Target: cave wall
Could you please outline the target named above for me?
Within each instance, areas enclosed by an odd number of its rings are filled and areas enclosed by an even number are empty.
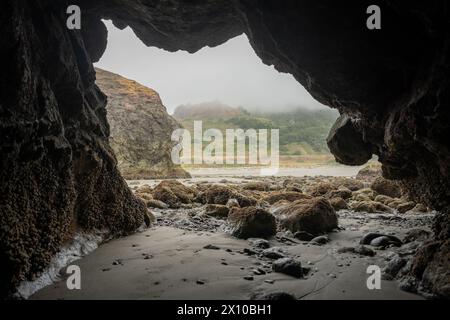
[[[130,232],[143,222],[146,209],[130,193],[117,171],[115,159],[108,144],[109,130],[105,115],[106,98],[94,84],[95,76],[92,63],[100,58],[106,46],[107,31],[100,19],[111,19],[118,28],[129,26],[145,44],[173,51],[181,49],[193,52],[207,45],[213,47],[245,31],[256,52],[265,64],[272,64],[280,71],[291,73],[317,100],[339,110],[342,116],[329,135],[328,142],[338,161],[349,164],[363,163],[371,154],[379,155],[385,177],[399,180],[414,198],[442,212],[436,220],[434,243],[417,256],[415,275],[426,289],[440,296],[449,296],[448,273],[442,272],[448,262],[450,189],[449,182],[450,151],[449,128],[449,12],[446,0],[418,1],[376,1],[382,9],[382,30],[369,31],[366,27],[366,9],[373,1],[353,0],[342,2],[330,0],[275,1],[239,0],[125,0],[71,1],[82,8],[82,31],[69,31],[65,27],[67,1],[36,0],[6,0],[0,6],[1,23],[4,35],[1,39],[1,65],[5,71],[0,77],[0,126],[3,140],[0,145],[2,155],[0,192],[1,226],[0,244],[8,272],[1,277],[2,287],[10,289],[21,279],[32,276],[46,265],[58,247],[78,229],[107,228],[116,234]],[[354,142],[354,148],[341,148],[349,138]]]
[[[65,9],[43,1],[10,0],[0,3],[0,16],[2,35],[0,39],[0,133],[1,137],[0,146],[1,161],[0,166],[0,258],[2,269],[0,280],[0,295],[5,296],[12,292],[20,280],[31,279],[48,265],[52,256],[79,230],[108,229],[112,235],[123,234],[134,230],[143,223],[147,210],[142,202],[134,198],[116,168],[116,162],[108,142],[109,130],[105,112],[106,98],[94,84],[95,74],[91,60],[85,49],[80,32],[69,32],[65,26]]]

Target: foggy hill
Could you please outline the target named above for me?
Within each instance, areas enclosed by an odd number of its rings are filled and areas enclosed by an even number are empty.
[[[279,129],[280,137],[280,151],[281,155],[298,155],[321,154],[328,154],[329,152],[326,142],[326,138],[331,127],[338,116],[338,111],[329,108],[316,110],[312,110],[299,107],[296,110],[287,112],[261,112],[249,111],[241,107],[235,108],[222,104],[219,101],[214,103],[205,103],[193,105],[182,105],[176,109],[174,116],[184,127],[192,132],[194,121],[203,120],[203,131],[212,128],[221,129],[223,133],[227,129],[237,128],[246,129]]]
[[[242,111],[237,108],[234,108],[218,101],[214,101],[210,102],[206,102],[197,104],[186,104],[178,106],[175,110],[173,115],[175,119],[181,120],[186,119],[200,119],[223,118],[228,118],[241,115]]]

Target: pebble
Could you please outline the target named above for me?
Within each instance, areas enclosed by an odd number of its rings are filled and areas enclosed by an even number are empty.
[[[253,273],[256,275],[263,275],[267,273],[263,270],[264,269],[259,268],[255,269],[253,269]]]
[[[205,246],[204,245],[203,249],[216,250],[220,250],[220,248],[214,245],[210,244],[209,244]]]
[[[254,280],[254,277],[252,276],[244,276],[243,279],[250,281]]]
[[[297,231],[294,235],[295,238],[301,241],[310,241],[315,238],[314,237],[313,235],[307,232],[303,231]]]
[[[116,260],[112,262],[112,265],[123,265],[122,261],[120,260]]]
[[[244,248],[243,253],[251,256],[253,255],[257,255],[255,254],[259,253],[254,250],[248,248]]]
[[[363,245],[359,245],[354,248],[354,252],[364,256],[373,256],[375,255],[375,251]]]
[[[263,256],[270,259],[277,259],[284,258],[285,256],[285,255],[281,248],[277,247],[271,247],[273,248],[266,249],[262,252],[262,256]]]
[[[310,241],[310,242],[314,244],[322,245],[327,243],[329,242],[329,238],[326,236],[319,236],[314,238]]]

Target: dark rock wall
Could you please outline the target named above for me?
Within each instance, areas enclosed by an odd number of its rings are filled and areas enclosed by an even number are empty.
[[[108,229],[114,234],[121,234],[132,231],[143,223],[146,209],[142,202],[134,198],[116,168],[116,161],[108,143],[109,130],[105,111],[106,99],[94,83],[95,73],[79,32],[68,31],[65,26],[65,8],[58,8],[53,2],[16,0],[7,0],[0,3],[1,26],[2,34],[0,38],[0,148],[0,261],[2,268],[0,279],[0,296],[8,294],[21,279],[30,279],[45,267],[63,243],[71,238],[74,232],[80,229]]]
[[[39,270],[73,229],[107,226],[119,232],[132,230],[143,220],[144,208],[130,194],[116,170],[114,157],[108,145],[108,126],[105,119],[105,98],[95,85],[92,61],[100,58],[106,43],[106,33],[100,18],[112,19],[119,28],[130,26],[145,44],[171,50],[185,49],[192,53],[206,45],[215,46],[242,32],[247,34],[253,47],[264,63],[274,65],[278,70],[291,73],[318,100],[337,109],[347,118],[346,123],[358,145],[364,146],[366,152],[356,156],[338,146],[349,137],[348,130],[337,130],[328,140],[341,162],[355,163],[373,153],[378,155],[386,178],[399,179],[418,200],[443,212],[436,224],[436,242],[420,261],[416,277],[424,280],[428,289],[442,296],[448,293],[445,288],[448,273],[438,277],[434,276],[448,260],[450,147],[449,130],[449,6],[446,0],[412,1],[376,1],[382,9],[382,30],[370,31],[365,26],[367,7],[373,2],[364,0],[288,0],[284,1],[228,0],[163,1],[159,0],[125,0],[73,1],[82,7],[84,32],[65,30],[65,1],[7,1],[0,5],[2,31],[0,64],[6,72],[1,73],[1,154],[1,245],[8,272],[1,280],[7,283]],[[29,242],[39,244],[30,249]]]

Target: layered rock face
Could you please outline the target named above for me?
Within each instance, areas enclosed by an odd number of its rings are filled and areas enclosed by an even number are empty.
[[[3,35],[0,41],[2,74],[0,78],[2,152],[1,179],[1,254],[7,270],[1,277],[2,288],[10,289],[17,280],[40,270],[65,239],[70,239],[70,231],[79,228],[108,227],[119,232],[132,230],[143,221],[144,209],[130,194],[116,168],[116,161],[108,144],[109,131],[105,114],[106,98],[95,85],[92,63],[100,57],[106,45],[106,30],[100,19],[109,18],[120,28],[130,26],[145,44],[171,50],[183,49],[193,52],[207,45],[217,45],[243,32],[247,34],[253,47],[265,64],[273,64],[279,71],[291,73],[319,101],[339,110],[343,117],[328,142],[336,147],[333,151],[342,162],[351,164],[360,163],[371,153],[378,155],[386,178],[398,179],[417,200],[443,212],[436,221],[435,241],[418,254],[416,276],[425,288],[440,296],[448,296],[448,267],[450,191],[449,60],[448,6],[445,0],[426,1],[377,1],[382,11],[382,30],[367,30],[365,23],[369,1],[347,1],[345,5],[334,0],[274,1],[239,0],[195,1],[121,0],[105,1],[76,1],[83,11],[82,32],[65,29],[65,3],[54,1],[5,0],[0,6],[0,15]],[[349,138],[358,149],[346,148],[342,141]]]
[[[96,68],[96,83],[107,96],[108,100],[107,109],[107,119],[110,126],[110,144],[116,156],[120,173],[127,179],[181,178],[186,178],[191,176],[179,166],[174,165],[171,159],[171,150],[175,143],[171,139],[172,132],[176,129],[182,127],[167,112],[157,92],[134,81],[122,77],[116,74]]]

